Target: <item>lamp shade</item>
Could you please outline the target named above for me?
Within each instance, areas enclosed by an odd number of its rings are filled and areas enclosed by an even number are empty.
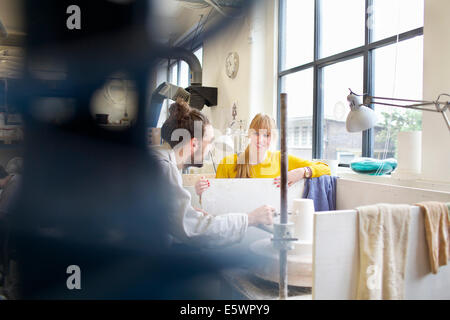
[[[351,110],[348,115],[346,121],[346,128],[348,132],[360,132],[372,128],[376,123],[376,116],[375,112],[371,109],[363,105],[358,96],[351,94],[347,97]]]

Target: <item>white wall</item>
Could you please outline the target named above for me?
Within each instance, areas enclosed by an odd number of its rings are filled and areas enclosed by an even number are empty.
[[[276,117],[276,66],[277,42],[275,29],[278,5],[277,1],[269,0],[256,1],[258,5],[251,9],[245,17],[237,19],[219,34],[203,43],[204,54],[203,59],[203,85],[208,86],[218,87],[218,106],[204,109],[214,126],[223,132],[226,127],[232,119],[231,111],[233,103],[237,103],[238,119],[244,120],[247,126],[255,114],[264,112]],[[238,52],[240,64],[237,76],[233,79],[228,78],[225,71],[225,60],[229,52]]]
[[[450,7],[450,1],[446,0],[425,0],[424,43],[424,99],[429,100],[435,100],[439,94],[444,93],[450,94],[450,61],[449,57],[450,49],[450,21],[449,17]],[[424,111],[423,116],[422,151],[423,179],[450,182],[450,134],[443,120],[442,115]]]
[[[421,202],[430,201],[450,202],[450,192],[427,190],[417,188],[405,187],[396,185],[370,182],[349,180],[344,178],[340,178],[337,183],[336,202],[337,210],[347,210],[354,209],[359,206],[381,203],[406,204],[413,204]]]

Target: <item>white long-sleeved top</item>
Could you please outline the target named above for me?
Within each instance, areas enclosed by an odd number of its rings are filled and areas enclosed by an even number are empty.
[[[182,186],[182,177],[180,171],[177,167],[175,155],[172,149],[167,143],[161,146],[152,147],[152,151],[159,163],[164,175],[168,180],[173,197],[173,201],[172,205],[173,211],[168,214],[169,230],[172,237],[183,243],[207,247],[220,247],[237,243],[243,239],[248,227],[248,215],[245,213],[231,213],[218,216],[214,216],[212,212],[205,216],[194,209],[191,204],[191,194]]]

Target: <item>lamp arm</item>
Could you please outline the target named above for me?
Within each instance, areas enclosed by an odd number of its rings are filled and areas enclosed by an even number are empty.
[[[407,99],[391,98],[370,96],[366,94],[361,95],[355,94],[349,87],[350,93],[349,98],[353,95],[359,97],[364,96],[364,105],[374,104],[390,106],[416,110],[423,111],[428,111],[441,113],[445,121],[450,133],[450,122],[449,118],[446,113],[446,111],[450,110],[450,101],[443,102],[439,101],[442,96],[450,97],[450,94],[443,94],[439,95],[436,101],[431,101],[415,100]],[[376,100],[387,100],[392,101],[411,102],[416,103],[411,105],[402,105],[390,103],[386,103],[375,101]],[[423,106],[434,105],[436,109],[423,108]],[[353,108],[351,103],[355,104],[354,99],[347,99],[350,103],[350,107]]]
[[[374,104],[390,106],[416,110],[423,111],[429,111],[434,112],[441,113],[447,126],[450,133],[450,121],[446,113],[447,110],[450,110],[450,102],[438,102],[440,101],[433,102],[414,100],[398,99],[394,99],[380,98],[386,100],[405,101],[412,102],[410,101],[423,102],[418,104],[408,105],[403,105],[384,103],[371,100],[372,99],[381,99],[379,98],[367,96],[369,98],[366,104],[370,104],[370,103]],[[421,108],[428,105],[434,105],[436,109]],[[438,99],[439,100],[442,95],[440,95]],[[444,107],[440,107],[441,104]],[[448,96],[450,95],[442,94]]]
[[[446,122],[447,126],[449,130],[450,133],[450,122],[448,116],[447,117],[446,110],[450,109],[449,108],[450,104],[449,102],[447,102],[441,112],[441,113],[443,117]],[[435,106],[438,108],[438,105]]]
[[[384,105],[388,106],[399,107],[408,109],[412,109],[422,111],[427,111],[438,112],[438,113],[442,112],[442,111],[434,109],[420,108],[422,106],[433,105],[437,105],[434,103],[429,103],[429,102],[411,105],[402,105],[385,103],[374,101],[370,101],[370,102],[366,104],[370,104]]]
[[[444,112],[450,109],[450,103],[449,101],[445,102],[439,102],[439,101],[442,95],[443,96],[450,97],[450,95],[448,94],[442,94],[438,96],[438,102],[436,102],[436,107],[439,111]],[[444,105],[441,110],[441,108],[439,108],[439,104],[440,105],[442,104]]]
[[[364,97],[364,104],[382,104],[373,100],[373,99],[382,100],[398,101],[405,102],[415,102],[420,104],[415,104],[411,106],[417,107],[415,106],[435,105],[439,105],[443,104],[445,106],[441,109],[437,108],[438,113],[446,110],[450,106],[450,102],[439,102],[440,98],[444,96],[450,97],[450,95],[448,94],[440,94],[438,97],[437,101],[431,101],[417,100],[405,99],[395,98],[379,97],[371,96],[365,93],[366,94],[359,95],[355,93],[349,88],[351,94],[355,95],[356,96]],[[408,106],[392,104],[384,104],[389,106],[408,107]],[[433,111],[430,108],[429,111]]]
[[[430,111],[441,112],[445,112],[450,106],[450,102],[441,102],[439,101],[442,96],[450,97],[450,95],[446,94],[441,94],[436,101],[413,100],[407,99],[392,98],[378,97],[364,95],[365,99],[365,104],[375,104],[386,105],[390,106],[408,108],[417,109],[416,107],[424,106],[428,105],[432,105],[436,106],[436,110],[432,109],[418,109],[419,110]],[[381,103],[373,100],[373,99],[382,100],[398,101],[407,102],[417,102],[417,104],[407,105],[389,104],[385,103]],[[440,105],[444,105],[441,109]]]
[[[405,99],[395,98],[377,97],[365,95],[367,97],[371,99],[384,100],[398,101],[407,102],[415,102],[419,103],[434,104],[437,102],[433,101],[415,100]]]

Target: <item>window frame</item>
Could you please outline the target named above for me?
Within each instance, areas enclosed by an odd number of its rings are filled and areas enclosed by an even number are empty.
[[[181,70],[181,64],[182,60],[180,59],[167,59],[167,67],[165,66],[163,67],[166,68],[166,81],[175,85],[180,86]],[[171,70],[173,66],[177,65],[177,77],[176,82],[172,82],[171,80],[172,74]],[[199,43],[193,50],[190,51],[193,53],[202,47],[203,49],[203,43]],[[165,99],[163,103],[163,108],[168,108],[169,106],[169,99]],[[188,76],[188,86],[190,86],[191,82],[190,76]],[[202,59],[203,61],[203,57],[202,55]],[[188,71],[189,73],[189,68]]]
[[[167,80],[168,82],[178,86],[180,78],[180,60],[176,60],[168,59]],[[172,69],[176,64],[177,70],[176,82],[171,81],[174,80],[170,78],[172,78]]]
[[[374,86],[374,62],[372,56],[374,50],[380,48],[391,45],[423,35],[424,26],[417,28],[373,42],[372,39],[373,32],[368,26],[368,21],[373,18],[367,9],[373,5],[373,0],[365,0],[365,40],[362,46],[322,58],[319,57],[320,49],[320,0],[314,0],[314,60],[310,62],[284,70],[281,68],[284,64],[282,52],[285,40],[286,28],[286,0],[278,0],[278,50],[277,113],[277,119],[280,124],[280,98],[282,83],[282,78],[287,75],[313,68],[313,106],[312,133],[313,137],[312,142],[312,159],[321,159],[323,152],[323,100],[322,102],[323,93],[321,89],[323,84],[323,68],[330,65],[363,56],[363,92],[373,96]],[[374,147],[374,130],[370,129],[362,132],[362,157],[373,157]],[[369,107],[374,109],[373,103]]]
[[[167,81],[178,86],[180,86],[181,72],[181,62],[184,60],[178,59],[168,59],[167,68]],[[177,76],[176,83],[170,82],[171,74],[171,68],[176,64],[177,66]],[[203,48],[203,43],[202,43],[197,46],[193,48],[195,49],[189,50],[193,53],[197,51],[201,48]],[[188,86],[192,85],[191,84],[191,79],[189,75],[188,76]],[[188,73],[190,73],[190,70],[188,65]],[[203,59],[203,50],[202,52],[202,61]],[[203,60],[202,63],[200,64],[203,64]]]

